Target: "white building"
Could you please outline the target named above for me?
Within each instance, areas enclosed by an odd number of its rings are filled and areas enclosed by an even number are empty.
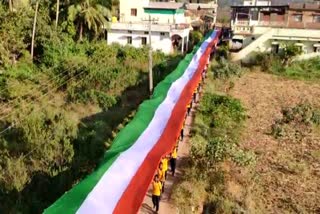
[[[199,26],[199,24],[204,23],[206,28],[207,29],[205,30],[210,29],[214,26],[215,26],[217,17],[217,11],[218,7],[217,0],[189,0],[187,4],[186,3],[186,7],[188,11],[191,16],[191,24],[196,30]]]
[[[149,28],[148,21],[150,17],[152,21],[151,28],[151,43],[153,50],[160,50],[168,54],[173,52],[175,48],[180,48],[181,52],[185,52],[188,46],[190,28],[190,24],[188,24],[184,13],[184,3],[160,2],[151,2],[148,0],[120,0],[120,20],[112,23],[107,38],[108,44],[114,43],[118,43],[122,45],[132,45],[135,47],[140,47],[149,44]]]
[[[245,0],[243,5],[236,5],[232,6],[232,11],[231,26],[233,35],[231,43],[231,49],[238,52],[232,54],[233,60],[247,60],[256,52],[271,52],[278,53],[283,48],[283,44],[288,43],[292,43],[301,48],[302,54],[300,58],[309,58],[317,56],[320,56],[320,4],[310,3],[292,3],[292,0]]]

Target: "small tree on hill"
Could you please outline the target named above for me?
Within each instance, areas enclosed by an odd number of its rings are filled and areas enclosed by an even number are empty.
[[[284,44],[284,46],[283,51],[279,54],[281,61],[282,59],[282,64],[287,67],[287,66],[291,64],[294,58],[302,53],[302,48],[292,43],[286,43],[288,44]]]

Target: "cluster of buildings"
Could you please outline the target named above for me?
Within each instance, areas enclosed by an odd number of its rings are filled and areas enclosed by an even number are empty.
[[[233,34],[231,42],[231,50],[236,51],[232,55],[234,60],[245,60],[250,58],[250,56],[256,52],[263,52],[267,51],[277,53],[283,48],[283,44],[288,43],[292,43],[298,47],[301,48],[302,54],[301,58],[308,58],[316,56],[320,56],[320,1],[315,0],[314,2],[305,3],[305,0],[298,3],[291,0],[244,0],[243,4],[231,6],[232,10],[231,17],[231,29]]]
[[[230,42],[230,48],[232,52],[232,56],[234,60],[243,60],[247,59],[256,52],[263,52],[267,51],[277,53],[283,48],[282,44],[290,42],[301,48],[302,56],[306,58],[320,55],[320,0],[307,3],[302,0],[299,4],[299,0],[244,0],[239,4],[235,4],[231,5],[230,18],[230,29],[231,33]],[[120,0],[118,15],[114,17],[110,28],[107,35],[108,45],[115,42],[124,45],[131,45],[135,47],[139,47],[150,44],[150,36],[153,50],[159,50],[167,54],[177,51],[183,52],[187,51],[190,38],[190,31],[195,30],[200,30],[204,31],[215,26],[218,9],[217,0],[186,0],[178,2],[165,0],[152,1],[150,0]]]
[[[190,31],[201,26],[205,26],[201,22],[205,21],[209,29],[216,20],[217,5],[216,0],[212,1],[204,0],[188,0],[187,2],[163,1],[137,0],[120,0],[120,4],[119,8],[118,17],[115,17],[107,34],[108,45],[115,42],[125,45],[132,45],[135,47],[140,47],[149,44],[149,32],[151,32],[151,45],[154,50],[160,50],[166,53],[171,53],[176,50],[183,52],[187,51]]]

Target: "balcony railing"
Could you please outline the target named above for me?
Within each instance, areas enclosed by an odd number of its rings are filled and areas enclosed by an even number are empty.
[[[253,33],[253,27],[249,26],[236,26],[232,28],[233,32],[236,34],[249,35]]]
[[[258,24],[259,26],[263,26],[276,27],[285,27],[286,25],[287,24],[283,21],[259,21]]]
[[[111,28],[111,29],[120,30],[124,30],[143,31],[148,31],[149,28],[147,23],[131,23],[125,22],[127,23],[121,22],[117,22],[119,23],[112,23]],[[177,24],[168,24],[158,23],[154,23],[151,25],[151,29],[152,31],[163,32],[168,32],[174,30],[184,30],[190,28],[190,24],[185,23]]]
[[[234,25],[245,26],[249,26],[250,25],[250,21],[248,20],[236,20],[234,23]]]

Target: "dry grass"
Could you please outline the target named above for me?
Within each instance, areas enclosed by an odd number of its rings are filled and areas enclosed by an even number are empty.
[[[228,184],[226,191],[250,213],[320,213],[320,134],[319,127],[314,127],[311,132],[306,135],[298,142],[290,138],[280,139],[275,139],[270,133],[272,124],[282,116],[281,109],[291,107],[307,102],[314,106],[320,106],[320,84],[316,84],[295,80],[289,80],[269,74],[258,72],[252,72],[246,74],[235,82],[235,86],[230,92],[231,95],[241,100],[247,111],[249,117],[246,124],[246,130],[242,139],[242,146],[253,151],[257,156],[257,165],[252,169],[233,167],[229,172]]]

